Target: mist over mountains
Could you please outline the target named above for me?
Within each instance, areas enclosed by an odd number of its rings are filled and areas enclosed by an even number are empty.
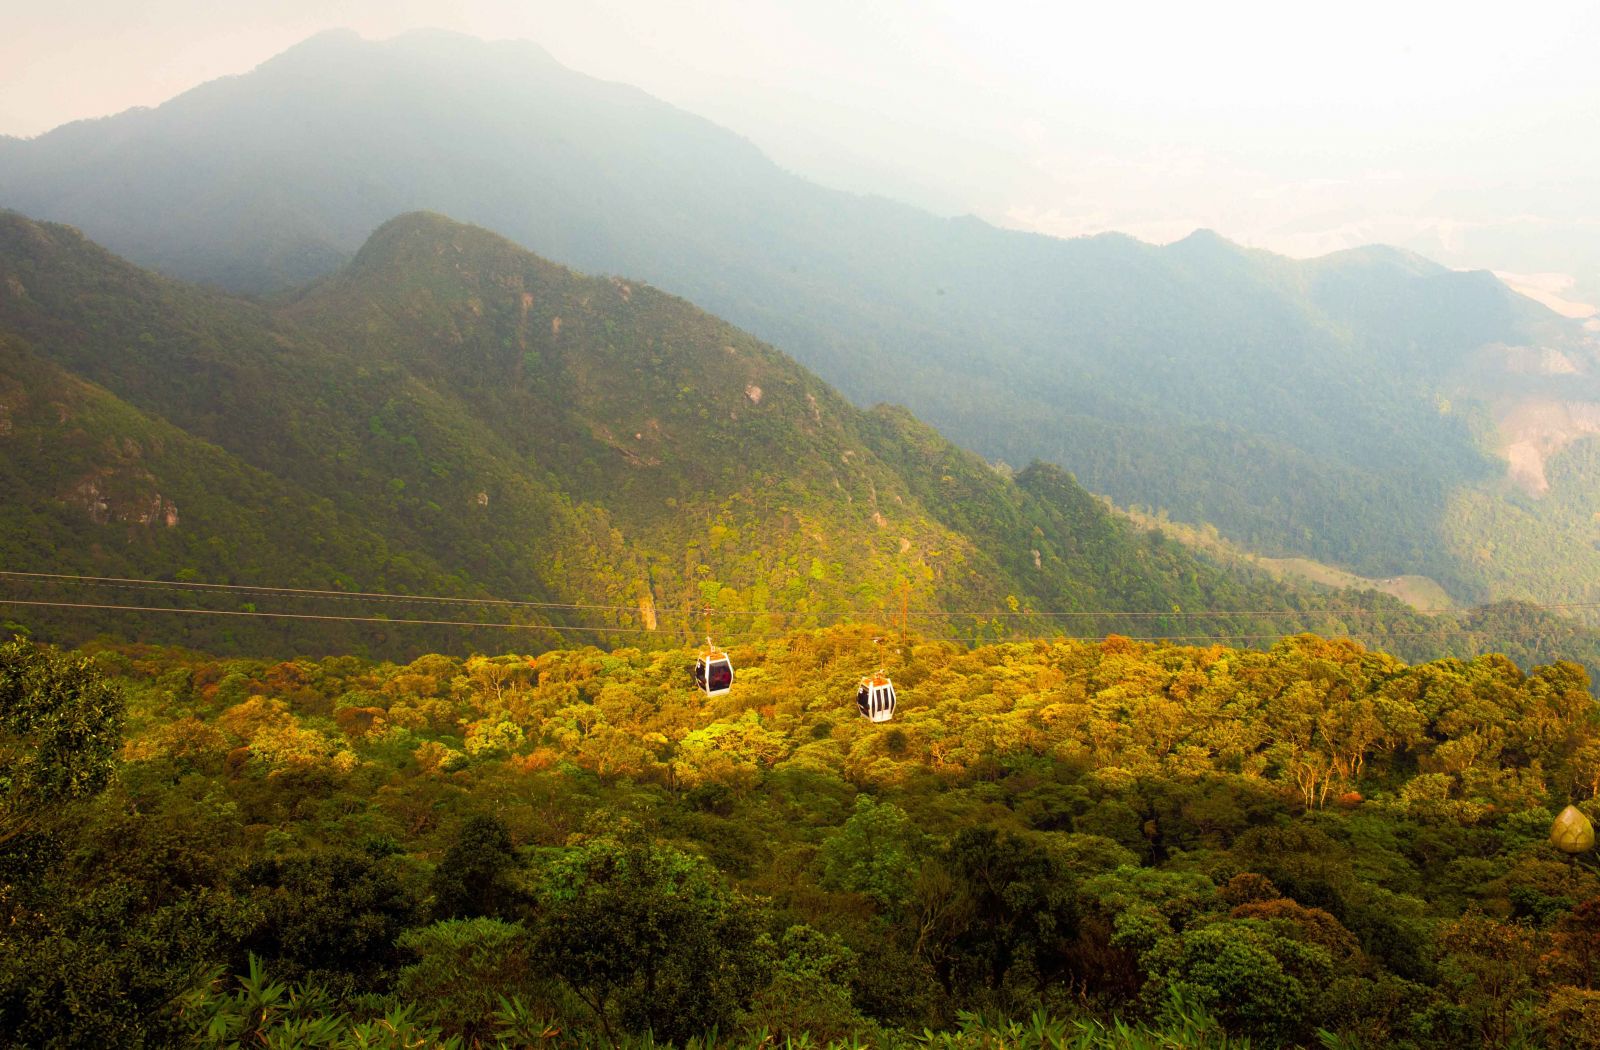
[[[1265,554],[1310,556],[1370,575],[1426,573],[1464,602],[1508,598],[1587,603],[1600,595],[1600,483],[1588,435],[1600,427],[1596,338],[1482,273],[1456,273],[1401,251],[1374,247],[1301,262],[1241,248],[1208,231],[1163,248],[1112,235],[1064,242],[824,189],[778,169],[746,141],[631,88],[581,76],[534,46],[423,32],[374,43],[344,32],[320,35],[241,76],[208,83],[164,105],[0,144],[0,203],[39,218],[67,221],[129,258],[187,279],[267,296],[335,271],[380,223],[419,207],[484,226],[567,266],[639,277],[689,299],[791,353],[856,402],[895,401],[991,460],[1058,462],[1094,493],[1218,528],[1228,539]]]

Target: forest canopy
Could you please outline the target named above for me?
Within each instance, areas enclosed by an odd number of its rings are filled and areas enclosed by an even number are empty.
[[[102,645],[71,656],[13,642],[0,679],[41,662],[87,674],[126,703],[126,723],[95,730],[115,751],[116,775],[65,801],[73,813],[0,844],[0,1029],[17,1045],[370,1045],[380,1031],[409,1045],[626,1046],[652,1032],[658,1043],[757,1047],[766,1036],[869,1046],[1118,1045],[1117,1023],[1173,1045],[1342,1046],[1593,1045],[1600,872],[1546,842],[1552,818],[1570,800],[1595,817],[1600,737],[1585,671],[1565,662],[1524,670],[1498,655],[1411,665],[1348,641],[1296,635],[1264,651],[1133,642],[1028,641],[971,648],[844,625],[732,648],[734,691],[712,700],[690,687],[687,651],[567,649],[530,656],[425,656],[411,662],[226,660],[174,649]],[[894,721],[876,726],[854,713],[854,681],[881,666],[900,694]]]

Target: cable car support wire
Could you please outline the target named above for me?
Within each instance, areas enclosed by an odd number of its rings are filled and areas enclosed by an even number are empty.
[[[308,601],[347,601],[375,603],[439,603],[462,607],[483,607],[639,617],[638,606],[592,603],[570,603],[381,592],[347,591],[279,586],[231,584],[0,570],[0,581],[69,584],[136,591],[171,590],[296,598]],[[500,629],[661,637],[660,631],[638,626],[529,623],[241,609],[192,608],[126,603],[32,599],[0,596],[0,606],[110,611],[145,614],[160,613],[395,625]],[[1393,615],[1389,610],[1360,609],[1298,610],[1276,608],[1157,612],[1110,610],[1043,612],[921,610],[914,614],[909,611],[909,595],[903,592],[898,626],[904,647],[910,618],[933,624],[969,618],[977,622],[1095,618],[1112,621],[1165,619],[1187,621],[1233,617],[1258,617],[1304,624],[1312,620],[1349,621],[1372,615]],[[1249,631],[1151,635],[1122,635],[1134,641],[1189,643],[1271,641],[1297,632],[1288,629],[1265,632]],[[782,610],[716,610],[717,618],[760,617],[778,621],[814,619],[814,615]],[[1600,602],[1518,603],[1528,609],[1551,612],[1600,608]],[[923,640],[970,644],[974,639],[929,632]],[[1103,633],[1046,636],[1070,641],[1098,641],[1107,636]],[[1423,636],[1432,630],[1391,628],[1384,632],[1390,636]],[[1412,610],[1421,613],[1462,611],[1441,608]],[[704,609],[708,627],[713,610]],[[708,632],[707,651],[713,651]]]

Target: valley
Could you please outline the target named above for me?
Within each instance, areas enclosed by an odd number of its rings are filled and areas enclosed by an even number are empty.
[[[1422,613],[1450,612],[1456,608],[1451,598],[1437,582],[1423,576],[1402,576],[1379,579],[1364,577],[1305,558],[1269,558],[1252,554],[1227,541],[1213,528],[1188,526],[1166,518],[1113,507],[1113,512],[1146,532],[1159,532],[1226,565],[1260,570],[1275,579],[1291,579],[1342,591],[1374,591],[1388,595]]]

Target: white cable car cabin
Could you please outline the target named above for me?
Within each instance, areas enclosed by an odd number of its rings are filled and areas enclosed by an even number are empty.
[[[714,649],[708,637],[706,647],[696,660],[693,671],[695,683],[709,697],[720,696],[730,692],[733,681],[733,670],[729,656],[725,651]]]
[[[893,685],[889,678],[881,672],[862,678],[858,687],[857,702],[861,715],[876,723],[887,722],[893,717],[896,699]]]

